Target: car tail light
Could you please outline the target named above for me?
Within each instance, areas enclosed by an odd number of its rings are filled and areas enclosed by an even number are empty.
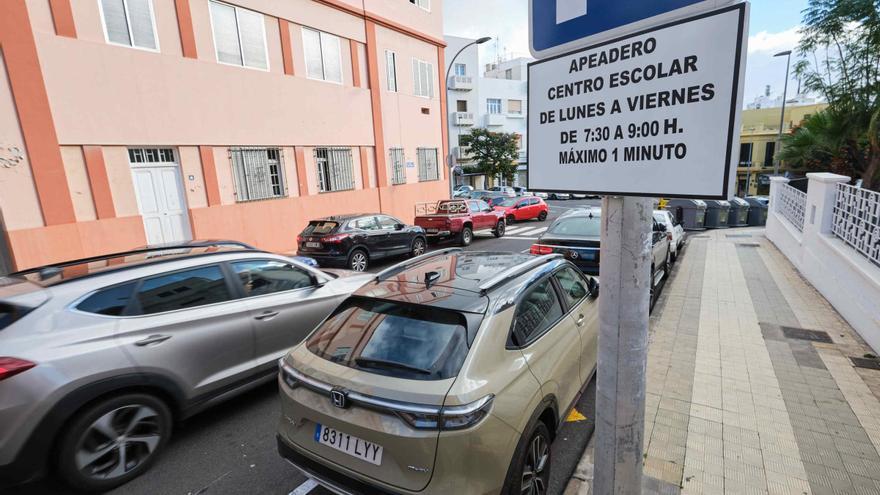
[[[667,233],[667,238],[670,242],[671,241],[673,240],[673,236],[672,233]]]
[[[341,242],[346,239],[351,235],[348,234],[336,234],[321,238],[321,242],[325,244],[336,244]]]
[[[0,357],[0,381],[4,380],[34,367],[37,364],[26,360],[10,357]]]
[[[297,243],[302,243],[304,241],[304,237],[302,235],[298,235],[296,239],[297,239]]]
[[[490,394],[474,402],[460,406],[443,407],[438,413],[433,411],[429,412],[406,411],[402,410],[396,411],[397,415],[413,427],[419,429],[424,429],[458,430],[468,428],[478,423],[489,413],[495,396]]]
[[[531,245],[530,252],[531,254],[540,255],[545,255],[553,253],[553,247],[537,244]]]

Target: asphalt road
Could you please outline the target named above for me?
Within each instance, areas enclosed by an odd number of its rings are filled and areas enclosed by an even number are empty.
[[[307,479],[278,456],[275,441],[276,424],[280,415],[277,386],[272,382],[194,417],[179,425],[164,453],[147,473],[110,493],[119,495],[196,494],[265,494],[326,495],[330,493],[319,487],[308,491]],[[562,492],[593,431],[595,383],[592,383],[575,408],[587,418],[565,424],[553,446],[552,453],[551,494]],[[598,205],[600,200],[573,200],[569,201],[550,201],[550,215],[545,222],[523,222],[509,227],[509,234],[499,240],[491,236],[478,236],[468,250],[504,251],[519,252],[527,251],[539,234],[557,217],[568,210],[586,205]],[[64,487],[49,479],[6,493],[26,495],[71,493]],[[392,260],[371,268],[376,271],[400,260]]]

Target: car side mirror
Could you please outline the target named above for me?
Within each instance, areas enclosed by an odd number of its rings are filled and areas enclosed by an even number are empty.
[[[397,230],[399,231],[404,229],[406,225],[399,223],[395,225],[395,230]]]
[[[666,226],[663,224],[655,223],[654,231],[657,232],[666,232]]]
[[[594,278],[590,277],[587,282],[588,286],[589,296],[593,298],[598,298],[599,294],[599,282]]]

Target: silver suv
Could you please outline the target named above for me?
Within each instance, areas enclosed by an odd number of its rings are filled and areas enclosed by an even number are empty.
[[[382,272],[347,299],[311,335],[280,362],[281,419],[278,430],[279,454],[307,475],[338,494],[495,494],[544,495],[548,486],[551,464],[549,445],[573,405],[591,379],[596,366],[598,322],[597,305],[598,283],[560,255],[538,257],[512,253],[466,252],[455,249],[433,252]]]
[[[204,246],[157,250],[143,250],[31,270],[0,279],[0,481],[6,484],[29,480],[54,465],[63,480],[80,490],[104,490],[120,485],[144,472],[169,439],[173,423],[273,378],[277,359],[306,335],[369,276],[322,272],[281,255],[254,250]]]

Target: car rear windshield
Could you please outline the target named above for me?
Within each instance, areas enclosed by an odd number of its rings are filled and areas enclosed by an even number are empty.
[[[311,221],[306,228],[302,232],[303,235],[323,235],[331,233],[336,230],[339,225],[337,222],[329,221]]]
[[[467,323],[465,317],[459,313],[430,307],[363,298],[350,298],[309,337],[306,345],[311,352],[325,359],[345,366],[383,375],[416,380],[440,380],[456,376],[467,354]]]
[[[548,229],[548,234],[568,236],[575,236],[596,237],[600,236],[600,230],[601,226],[600,217],[596,216],[590,218],[581,216],[564,219],[560,219]]]
[[[509,207],[514,206],[519,200],[519,198],[504,198],[502,199],[496,203],[496,206],[500,206]]]
[[[447,201],[438,203],[437,211],[444,214],[449,213],[466,213],[468,210],[467,203],[463,201]]]

